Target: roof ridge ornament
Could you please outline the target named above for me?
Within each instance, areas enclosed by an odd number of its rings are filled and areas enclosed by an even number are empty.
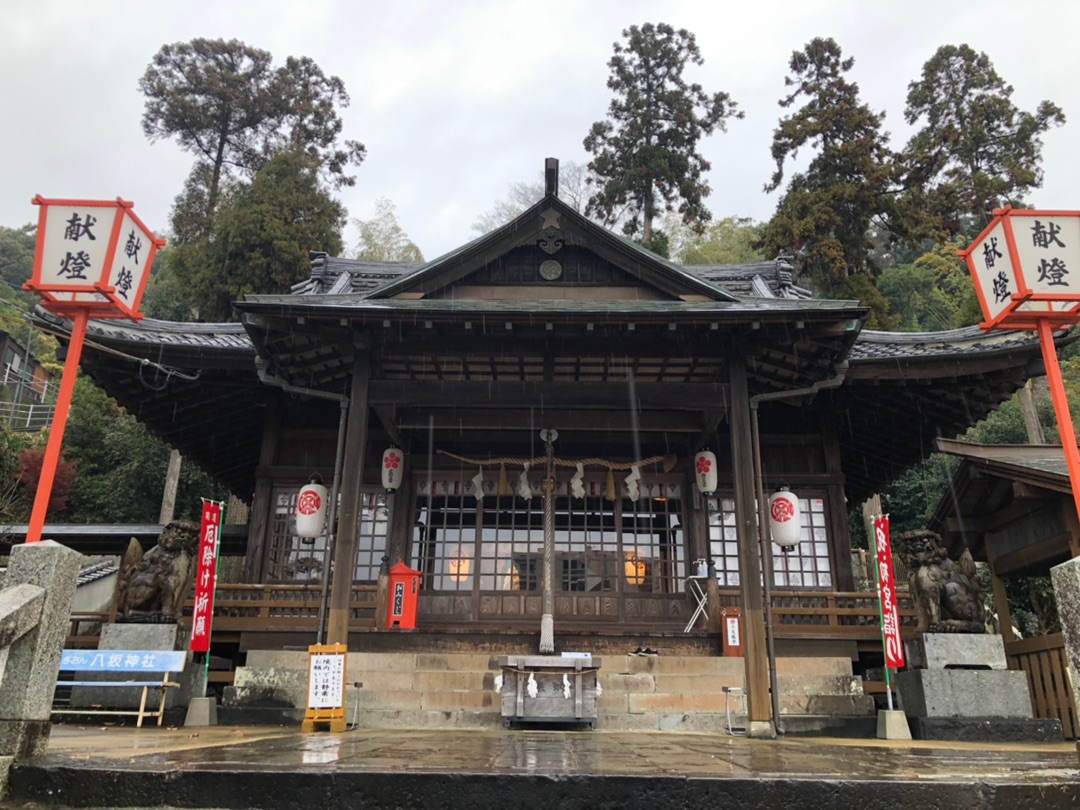
[[[554,208],[547,208],[540,213],[543,219],[540,235],[536,243],[539,248],[550,255],[556,254],[565,244],[560,223],[561,213]]]

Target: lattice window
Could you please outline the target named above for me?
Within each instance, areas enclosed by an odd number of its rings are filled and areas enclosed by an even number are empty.
[[[326,531],[317,538],[303,538],[296,536],[294,519],[296,500],[301,484],[294,487],[275,488],[272,494],[273,506],[269,528],[270,537],[267,576],[269,580],[302,582],[321,581],[326,560],[327,538]],[[354,575],[355,581],[372,582],[377,580],[381,559],[385,552],[389,520],[383,492],[370,491],[361,493],[358,544]]]
[[[555,542],[554,589],[571,592],[676,592],[683,589],[685,555],[678,485],[643,484],[642,498],[612,502],[602,497],[603,480],[585,481],[587,494],[583,499],[568,496],[565,480],[559,484],[555,504]],[[470,481],[435,481],[433,498],[427,498],[428,482],[418,482],[419,519],[413,535],[413,565],[424,573],[424,588],[445,591],[540,591],[543,586],[543,504],[538,477],[532,482],[532,498],[486,494],[478,506]]]
[[[783,552],[776,544],[772,544],[774,586],[780,588],[833,588],[825,503],[823,498],[799,498],[802,527],[802,535],[800,544],[790,552]],[[738,558],[738,549],[734,500],[730,497],[722,495],[707,499],[709,515],[709,545],[720,585],[734,587],[740,584]]]

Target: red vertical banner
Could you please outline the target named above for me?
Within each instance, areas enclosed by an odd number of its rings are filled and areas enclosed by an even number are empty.
[[[904,648],[901,634],[889,533],[889,520],[887,514],[874,518],[874,529],[877,559],[877,576],[882,616],[882,632],[885,650],[886,667],[896,669],[904,666],[905,661]]]
[[[212,619],[221,518],[221,505],[212,501],[203,500],[195,588],[194,608],[192,615],[190,649],[195,652],[209,652]]]

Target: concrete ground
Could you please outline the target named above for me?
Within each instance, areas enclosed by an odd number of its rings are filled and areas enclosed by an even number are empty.
[[[151,728],[55,725],[46,756],[14,766],[6,808],[77,807],[325,808],[337,807],[469,808],[572,808],[801,807],[869,810],[873,808],[1080,807],[1080,771],[1074,743],[1044,744],[907,742],[816,738],[753,740],[721,733],[710,735],[587,731],[495,730],[459,731],[359,730],[302,734],[294,728],[225,727]]]

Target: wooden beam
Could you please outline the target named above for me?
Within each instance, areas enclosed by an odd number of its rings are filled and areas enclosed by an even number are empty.
[[[521,430],[529,411],[524,408],[499,408],[398,408],[396,415],[397,427],[402,430],[426,430],[433,425],[436,430],[487,430],[496,431]],[[628,432],[635,426],[629,412],[611,411],[588,411],[545,408],[543,412],[545,422],[555,426],[561,431],[599,431]],[[700,430],[700,418],[690,411],[642,411],[636,415],[636,427],[639,432],[695,432]]]
[[[372,408],[391,441],[399,447],[408,452],[409,447],[394,419],[394,410],[390,405],[374,405]]]
[[[623,382],[616,383],[466,382],[436,381],[432,382],[380,381],[371,381],[370,402],[374,405],[391,405],[406,404],[416,406],[481,406],[557,408],[599,407],[623,410],[630,406],[628,385]],[[641,409],[699,410],[720,405],[729,399],[728,386],[723,384],[693,384],[671,385],[660,383],[637,383],[634,387],[635,401],[634,406]]]

